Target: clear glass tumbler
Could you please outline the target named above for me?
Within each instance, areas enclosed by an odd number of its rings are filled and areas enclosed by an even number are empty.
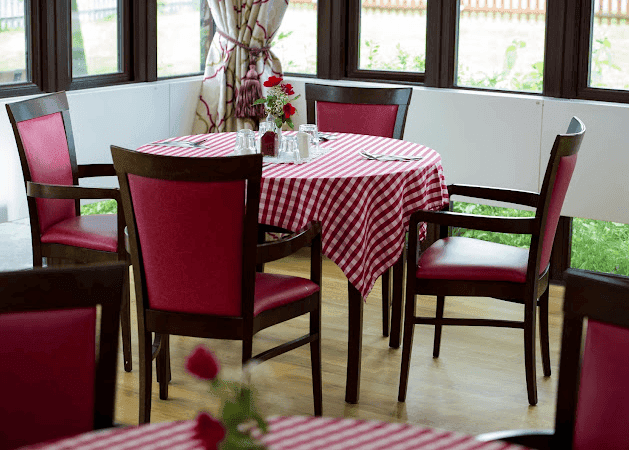
[[[255,135],[253,131],[248,129],[242,129],[237,132],[235,144],[234,154],[239,155],[252,154],[256,153]]]

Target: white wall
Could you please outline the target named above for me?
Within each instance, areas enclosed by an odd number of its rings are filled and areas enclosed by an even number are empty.
[[[583,120],[587,128],[576,169],[563,210],[564,215],[629,223],[629,190],[626,173],[629,166],[629,154],[626,150],[629,134],[629,105],[585,101],[561,100],[515,94],[501,94],[416,87],[413,92],[404,139],[430,146],[441,154],[447,183],[466,183],[538,191],[555,135],[566,131],[570,119],[574,114]],[[113,144],[134,148],[156,139],[184,135],[190,132],[200,88],[200,77],[180,80],[120,86],[69,92],[68,96],[79,163],[111,162],[109,146]],[[0,110],[0,222],[28,217],[22,177],[12,131],[4,107]],[[305,82],[321,82],[309,79],[286,78],[303,97],[295,101],[298,112],[294,119],[295,124],[305,123],[306,109],[303,95]],[[12,102],[18,99],[4,99],[1,103]]]

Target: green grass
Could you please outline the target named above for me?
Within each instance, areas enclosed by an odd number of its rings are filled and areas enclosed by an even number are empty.
[[[629,225],[612,222],[575,218],[573,222],[572,252],[571,267],[606,273],[611,273],[629,276]],[[452,235],[469,237],[526,248],[530,245],[530,235],[497,233],[478,230],[455,228]],[[456,212],[494,216],[521,217],[531,217],[535,214],[531,211],[519,210],[462,202],[453,202],[453,210]],[[118,207],[113,199],[81,206],[81,215],[116,213]]]
[[[573,218],[573,225],[571,267],[606,273],[611,273],[629,276],[629,225],[619,223],[577,218]],[[507,234],[457,228],[453,230],[453,235],[477,238],[483,240],[526,248],[530,245],[530,235]],[[522,217],[532,217],[534,212],[461,202],[453,202],[453,210],[457,212],[495,216]]]
[[[107,200],[105,201],[97,202],[84,205],[81,206],[81,215],[104,214],[117,214],[117,204],[115,200]]]

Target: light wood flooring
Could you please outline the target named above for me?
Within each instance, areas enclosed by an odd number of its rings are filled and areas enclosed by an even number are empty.
[[[552,377],[543,377],[538,343],[537,373],[539,404],[533,407],[528,406],[524,372],[522,331],[513,329],[465,327],[444,327],[440,358],[432,359],[433,327],[416,325],[407,402],[397,402],[401,349],[388,348],[388,339],[382,336],[380,280],[365,303],[360,401],[356,406],[344,403],[347,350],[347,280],[335,264],[324,258],[323,271],[322,367],[323,373],[323,412],[325,416],[350,417],[420,424],[472,434],[515,428],[552,428],[554,423],[563,287],[550,286],[550,328]],[[221,377],[239,380],[241,343],[237,341],[208,340],[171,336],[172,377],[168,400],[159,400],[157,382],[153,383],[152,422],[191,419],[202,409],[218,415],[219,402],[207,391],[207,385],[185,372],[184,358],[201,342],[217,353],[222,365]],[[309,347],[303,347],[257,366],[253,372],[253,383],[258,392],[259,408],[267,415],[312,415],[313,408]],[[130,425],[138,422],[138,360],[134,297],[132,293],[133,343],[134,371],[129,373],[124,372],[120,354],[115,421]],[[477,315],[522,320],[522,306],[485,298],[468,299],[449,297],[446,301],[446,316],[470,316]],[[300,336],[308,326],[305,317],[260,332],[254,339],[254,353],[264,350],[271,345]],[[307,252],[266,266],[269,272],[308,276]],[[421,297],[417,301],[422,314],[434,314],[435,298]]]

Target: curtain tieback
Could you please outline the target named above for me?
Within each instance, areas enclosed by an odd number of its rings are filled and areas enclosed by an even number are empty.
[[[249,52],[249,68],[246,74],[241,80],[241,85],[236,95],[235,110],[236,117],[258,119],[265,117],[264,104],[253,105],[254,101],[262,97],[262,89],[259,78],[260,74],[256,71],[256,61],[260,53],[269,51],[271,47],[249,47],[217,29],[219,35],[237,46]]]

